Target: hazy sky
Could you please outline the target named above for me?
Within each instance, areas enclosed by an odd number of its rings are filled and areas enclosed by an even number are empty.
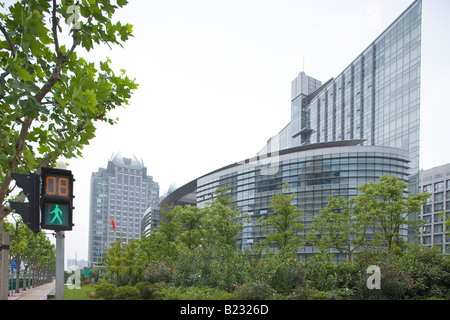
[[[120,120],[117,126],[102,125],[98,127],[97,136],[83,152],[85,158],[68,161],[75,177],[74,230],[66,233],[66,258],[87,259],[88,243],[90,175],[100,167],[105,167],[112,154],[121,151],[124,157],[134,155],[144,161],[149,173],[159,183],[161,195],[174,183],[179,187],[192,180],[215,169],[253,156],[290,121],[290,82],[303,70],[309,75],[323,82],[340,74],[359,54],[411,4],[411,0],[147,0],[130,0],[129,4],[117,13],[116,19],[134,25],[134,38],[125,43],[124,47],[97,49],[89,53],[89,60],[111,58],[115,69],[125,68],[129,76],[136,79],[140,86],[133,96],[129,106],[117,109],[114,113]],[[449,100],[445,95],[450,87],[450,0],[423,0],[421,123],[421,168],[427,169],[450,162],[450,152],[446,129],[450,119]]]

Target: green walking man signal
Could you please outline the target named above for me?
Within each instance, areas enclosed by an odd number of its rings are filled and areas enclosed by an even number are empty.
[[[58,204],[56,204],[54,210],[50,212],[50,214],[54,214],[54,216],[50,223],[52,224],[56,219],[58,219],[60,224],[62,225],[63,223],[61,219],[61,216],[63,212],[60,210]]]
[[[71,220],[70,205],[62,203],[45,202],[42,208],[42,226],[44,229],[61,230],[68,230],[69,227],[71,227]]]

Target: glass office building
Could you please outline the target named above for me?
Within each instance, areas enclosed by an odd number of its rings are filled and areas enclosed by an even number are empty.
[[[443,253],[450,254],[450,228],[445,225],[446,221],[450,221],[450,164],[446,164],[441,166],[436,167],[426,170],[420,172],[420,183],[421,191],[428,192],[431,196],[428,200],[427,204],[423,207],[421,218],[425,222],[421,232],[421,238],[423,246],[432,247],[437,246],[441,248]]]
[[[283,184],[290,183],[290,191],[295,197],[293,203],[305,214],[301,218],[305,227],[303,237],[309,232],[312,221],[327,204],[329,196],[342,197],[348,199],[358,194],[358,186],[370,181],[378,181],[381,176],[386,174],[407,181],[409,168],[407,151],[389,147],[361,146],[362,140],[349,140],[336,142],[313,144],[283,150],[275,157],[268,157],[272,161],[268,162],[260,157],[245,160],[225,167],[205,175],[189,183],[167,196],[159,205],[172,207],[189,204],[203,207],[212,200],[214,192],[220,187],[229,187],[235,210],[250,217],[250,221],[245,223],[239,242],[240,248],[251,248],[253,243],[259,242],[266,237],[257,220],[263,217],[267,217],[271,211],[270,207],[273,196],[282,192]],[[298,249],[299,257],[305,259],[317,251],[316,247],[305,246]],[[401,234],[407,237],[407,230],[403,229]],[[345,256],[337,255],[337,259],[342,260]]]
[[[103,257],[112,242],[116,241],[120,238],[124,239],[125,243],[134,238],[139,239],[141,234],[141,222],[147,208],[158,205],[159,195],[159,184],[154,181],[152,176],[147,176],[147,169],[142,162],[135,158],[127,158],[118,153],[111,158],[108,162],[107,168],[99,168],[98,172],[92,173],[91,180],[90,213],[88,260],[90,266],[97,266],[103,261]]]
[[[307,144],[355,139],[365,139],[364,145],[387,146],[408,150],[410,162],[410,194],[418,193],[420,121],[421,37],[422,0],[414,2],[337,77],[329,80],[323,84],[302,72],[292,83],[291,108],[291,119],[289,124],[285,126],[279,134],[269,140],[266,146],[259,153],[264,154]]]

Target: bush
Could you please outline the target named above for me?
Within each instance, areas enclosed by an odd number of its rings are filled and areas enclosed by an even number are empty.
[[[117,287],[113,284],[110,283],[103,280],[101,280],[95,289],[95,296],[99,298],[102,298],[106,300],[110,300],[114,299],[116,295]]]
[[[156,287],[156,286],[148,282],[138,282],[135,287],[139,290],[140,294],[140,298],[144,300],[150,300],[154,298],[155,297]]]
[[[301,283],[302,283],[304,279],[304,275],[301,269],[301,265],[295,261],[287,264],[282,265],[278,267],[273,276],[271,283],[273,288],[277,291],[286,294],[292,293],[295,288]]]
[[[403,254],[399,261],[399,266],[408,273],[413,281],[408,292],[409,299],[426,299],[430,297],[435,298],[439,298],[450,299],[450,259],[444,255],[439,247],[429,248],[420,246],[411,247],[410,251]]]
[[[352,290],[359,284],[360,276],[360,268],[359,264],[355,262],[351,263],[347,261],[344,261],[335,266],[335,270],[337,277],[336,286],[335,290],[346,290],[345,292]]]
[[[266,300],[270,298],[275,294],[275,290],[268,284],[263,281],[259,280],[257,281],[251,281],[241,285],[237,286],[236,292],[240,295],[243,300]]]
[[[358,259],[361,269],[361,276],[357,295],[359,299],[378,300],[396,300],[403,299],[414,284],[414,280],[406,270],[399,265],[399,256],[395,253],[391,252],[386,248],[382,248],[374,250],[367,249],[359,254]],[[379,267],[381,272],[381,289],[367,289],[367,280],[371,275],[367,273],[367,267],[371,265],[375,265]]]
[[[148,282],[153,283],[163,282],[167,283],[171,281],[172,275],[172,268],[169,267],[163,264],[153,263],[148,263],[147,268],[144,273],[144,277]]]
[[[320,253],[316,253],[312,258],[305,262],[305,268],[304,272],[306,281],[308,282],[310,287],[313,287],[321,291],[330,291],[336,288],[338,283],[338,277],[336,267],[334,263],[332,262],[331,257],[326,254]]]
[[[314,290],[307,286],[309,285],[303,285],[303,284],[292,290],[294,291],[290,294],[290,298],[293,300],[307,300],[311,299],[312,294],[312,290]]]
[[[204,287],[180,287],[166,286],[160,288],[157,293],[158,299],[165,300],[226,300],[237,299],[240,297],[238,295],[227,292],[218,288]]]
[[[235,284],[243,283],[247,277],[248,261],[244,258],[243,254],[232,247],[228,246],[217,246],[212,248],[208,247],[200,247],[190,251],[185,250],[180,252],[179,259],[175,265],[175,269],[173,273],[172,282],[175,286],[188,287],[217,287],[226,291],[231,291]]]
[[[311,300],[327,300],[329,295],[329,293],[324,291],[314,290],[313,289]]]
[[[137,300],[140,298],[140,294],[139,289],[133,286],[123,286],[118,288],[117,289],[115,299],[118,300]]]

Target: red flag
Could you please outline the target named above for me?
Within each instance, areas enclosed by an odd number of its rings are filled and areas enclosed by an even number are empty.
[[[111,216],[111,223],[113,227],[114,233],[116,231],[116,227],[113,219]]]

